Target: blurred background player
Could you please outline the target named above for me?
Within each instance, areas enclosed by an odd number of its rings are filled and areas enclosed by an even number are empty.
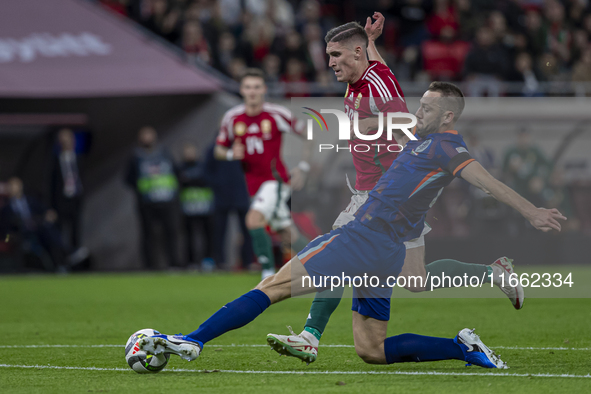
[[[170,153],[157,143],[157,132],[152,126],[144,126],[138,132],[138,145],[134,150],[128,164],[125,181],[135,192],[141,223],[142,234],[141,243],[145,266],[150,269],[157,269],[156,251],[155,247],[157,238],[155,234],[156,226],[161,226],[165,246],[167,265],[174,267],[181,267],[181,262],[179,255],[177,242],[179,238],[178,223],[178,188],[177,169]]]
[[[214,205],[214,193],[203,161],[198,158],[199,151],[195,145],[187,142],[182,149],[182,159],[179,170],[180,194],[180,199],[184,225],[187,257],[189,264],[200,262],[201,269],[205,272],[211,272],[215,267],[215,263],[212,257],[213,249],[214,225],[213,219]]]
[[[290,183],[297,189],[303,186],[305,174],[310,169],[307,160],[311,151],[307,144],[304,154],[304,158],[296,168],[289,174],[281,158],[282,133],[295,132],[299,137],[301,130],[294,127],[290,111],[281,106],[265,102],[266,86],[263,72],[258,69],[248,69],[242,76],[240,83],[240,92],[245,102],[227,111],[222,120],[214,155],[221,160],[241,160],[252,202],[246,217],[246,224],[250,232],[254,251],[262,268],[263,279],[276,272],[271,239],[265,228],[269,225],[273,231],[281,232],[284,240],[294,239],[293,250],[299,250],[297,245],[304,245],[307,241],[301,236],[293,233],[289,208],[287,202],[290,196]]]
[[[215,195],[214,212],[213,261],[219,269],[227,267],[226,239],[230,215],[236,216],[240,233],[242,237],[242,242],[240,250],[241,265],[238,270],[247,269],[254,259],[254,254],[250,234],[246,225],[246,217],[250,204],[250,198],[248,193],[244,175],[239,161],[216,160],[214,156],[215,142],[206,150],[205,161],[205,172],[208,176]]]
[[[23,181],[17,177],[13,177],[8,180],[8,202],[0,212],[0,226],[2,234],[15,235],[23,253],[37,258],[45,270],[63,273],[68,270],[67,257],[69,250],[64,243],[60,231],[56,224],[58,219],[57,213],[43,204],[40,200],[31,195],[24,194]]]
[[[82,231],[81,224],[82,214],[83,194],[84,190],[80,168],[80,160],[76,150],[76,143],[75,136],[72,130],[68,128],[64,128],[59,131],[57,136],[59,151],[55,156],[52,168],[51,185],[51,204],[57,213],[60,230],[66,241],[68,248],[73,251],[70,262],[74,264],[81,261],[88,256],[88,250],[81,245]]]
[[[375,24],[367,19],[365,29],[355,21],[335,28],[328,32],[325,39],[327,43],[326,51],[329,56],[329,66],[334,69],[337,80],[348,83],[344,104],[352,125],[355,111],[359,114],[359,131],[363,134],[372,134],[379,128],[378,113],[408,112],[403,93],[395,77],[381,58],[375,46],[375,40],[381,33],[385,18],[379,13],[374,13]],[[418,238],[405,242],[406,256],[400,277],[420,277],[420,281],[405,280],[405,288],[416,293],[431,288],[426,278],[444,274],[461,276],[465,275],[481,277],[494,273],[495,283],[500,287],[502,275],[509,275],[514,272],[510,260],[504,257],[497,259],[492,265],[469,264],[450,259],[437,260],[425,266],[425,236],[431,229],[426,222],[423,231]],[[353,195],[348,206],[336,219],[332,229],[340,227],[354,220],[354,214],[367,199],[370,192],[398,155],[398,149],[394,152],[374,146],[374,150],[354,149],[357,144],[365,144],[364,140],[354,139],[354,133],[349,141],[357,175],[355,188],[349,187]],[[286,349],[284,353],[311,362],[316,359],[319,341],[332,314],[339,305],[344,289],[338,288],[317,293],[312,305],[303,331],[298,336],[292,330],[290,336],[269,334]],[[501,289],[510,299],[517,310],[523,306],[523,290],[520,285],[511,288],[506,281],[506,286]],[[371,144],[387,146],[397,141],[388,141],[384,133]],[[401,118],[393,123],[408,123],[407,118]]]

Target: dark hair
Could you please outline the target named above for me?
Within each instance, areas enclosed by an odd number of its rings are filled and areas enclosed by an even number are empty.
[[[246,68],[243,72],[240,77],[240,82],[242,82],[244,78],[249,77],[257,77],[262,79],[265,80],[265,76],[264,72],[260,69],[256,68]]]
[[[454,114],[454,122],[456,122],[460,117],[464,109],[465,105],[464,95],[459,87],[451,83],[447,82],[434,81],[428,86],[428,91],[437,92],[441,93],[441,96],[449,99],[444,100],[444,108],[453,112]]]
[[[367,48],[369,42],[367,34],[365,30],[359,23],[355,22],[350,22],[343,25],[336,27],[332,29],[326,34],[325,39],[325,43],[334,42],[339,42],[348,40],[352,38],[357,38],[361,39]]]

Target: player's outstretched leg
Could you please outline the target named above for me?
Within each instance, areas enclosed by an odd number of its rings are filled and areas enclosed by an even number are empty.
[[[158,335],[141,339],[138,346],[149,354],[155,355],[163,353],[175,354],[188,361],[192,361],[200,355],[205,343],[227,332],[241,327],[249,323],[262,313],[272,304],[291,297],[292,289],[292,280],[299,285],[302,293],[315,291],[315,288],[301,288],[301,277],[305,271],[299,259],[296,257],[289,262],[276,274],[263,280],[255,289],[250,291],[233,301],[225,305],[208,319],[195,331],[187,335]]]
[[[476,365],[486,368],[507,368],[506,364],[474,334],[474,330],[462,329],[454,339],[425,336],[414,334],[403,334],[386,338],[387,322],[375,319],[353,312],[353,325],[355,344],[355,348],[358,354],[366,363],[375,364],[389,364],[405,362],[419,362],[449,360],[455,359],[467,362],[467,365]]]
[[[429,275],[429,280],[426,284],[425,289],[429,290],[448,287],[453,287],[452,281],[442,280],[443,276],[452,278],[456,276],[464,277],[465,274],[469,278],[473,276],[480,278],[484,278],[484,283],[490,283],[491,276],[493,284],[499,287],[502,292],[508,297],[515,309],[522,309],[524,301],[524,290],[519,281],[511,280],[511,275],[515,274],[512,263],[513,260],[506,257],[500,257],[490,265],[470,264],[448,259],[439,260],[431,263],[426,266],[426,271]],[[437,278],[435,283],[431,278]],[[518,284],[512,287],[512,283]]]

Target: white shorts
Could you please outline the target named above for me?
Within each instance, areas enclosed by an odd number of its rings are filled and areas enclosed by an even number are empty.
[[[252,200],[250,209],[255,210],[262,213],[269,225],[275,232],[286,228],[291,225],[291,217],[289,208],[286,203],[289,199],[291,190],[289,185],[273,180],[263,182]]]
[[[353,194],[350,202],[346,208],[338,216],[333,225],[333,229],[341,227],[355,219],[354,214],[368,199],[369,191],[359,191],[351,187],[351,186],[347,177],[347,183]],[[425,222],[424,229],[419,237],[404,243],[407,249],[417,248],[425,245],[424,236],[431,231],[431,227]]]

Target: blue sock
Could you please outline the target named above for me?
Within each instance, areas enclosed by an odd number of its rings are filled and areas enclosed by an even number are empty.
[[[424,336],[413,334],[404,334],[387,338],[384,343],[385,356],[388,364],[403,362],[416,362],[433,361],[453,359],[464,360],[465,357],[460,345],[456,344],[452,339]]]
[[[271,302],[269,298],[264,292],[255,289],[245,294],[224,306],[198,327],[200,328],[186,336],[197,341],[202,345],[219,336],[231,330],[239,328],[247,324],[252,321],[265,310],[270,306]]]

